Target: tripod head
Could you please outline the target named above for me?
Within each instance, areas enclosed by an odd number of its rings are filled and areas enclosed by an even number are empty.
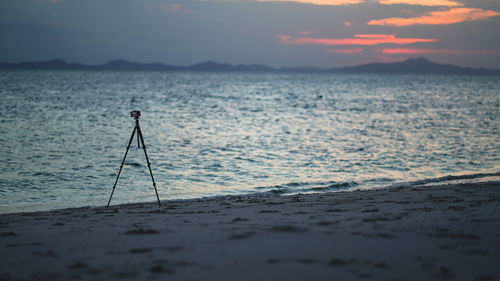
[[[132,118],[133,116],[135,120],[138,120],[141,115],[140,111],[135,110],[130,112]]]

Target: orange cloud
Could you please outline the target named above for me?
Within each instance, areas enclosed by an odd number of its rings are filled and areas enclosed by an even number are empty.
[[[466,52],[467,51],[459,50],[438,49],[418,49],[406,48],[402,48],[400,49],[381,49],[380,51],[385,54],[465,54]]]
[[[352,37],[357,38],[362,38],[379,39],[394,39],[395,37],[395,35],[381,34],[356,34]]]
[[[452,8],[445,11],[436,11],[430,12],[422,16],[414,18],[390,18],[378,20],[372,20],[367,23],[369,25],[397,26],[399,27],[403,26],[422,25],[433,25],[452,24],[467,21],[474,21],[496,16],[500,15],[498,12],[490,10],[486,10],[475,8]]]
[[[332,53],[351,54],[355,54],[360,53],[364,50],[361,48],[358,48],[354,49],[327,49],[324,51]]]
[[[179,13],[197,13],[196,11],[184,9],[180,4],[171,4],[173,5],[168,4],[164,4],[160,6],[164,11],[168,12]]]
[[[366,0],[257,0],[260,2],[292,2],[310,4],[318,5],[335,6],[358,4],[362,3]]]
[[[378,3],[386,5],[399,4],[417,5],[422,6],[451,6],[449,7],[458,6],[463,6],[463,4],[458,2],[446,0],[379,0]]]
[[[446,54],[455,55],[466,54],[489,55],[500,55],[500,50],[464,50],[442,49],[430,49],[398,48],[392,49],[388,48],[386,49],[380,49],[381,52],[385,54],[409,54],[413,55],[420,54]]]
[[[383,5],[404,4],[410,5],[429,6],[447,6],[451,7],[462,6],[464,5],[456,1],[444,0],[375,0],[373,1]],[[352,5],[356,4],[367,3],[371,1],[365,0],[257,0],[260,2],[290,2],[310,4],[319,5],[331,6]]]
[[[422,42],[434,42],[438,40],[436,39],[410,38],[397,38],[393,35],[377,34],[358,34],[351,38],[341,38],[337,39],[333,38],[308,38],[302,37],[302,38],[283,35],[277,35],[278,42],[282,44],[293,45],[326,45],[330,46],[341,45],[356,45],[369,46],[383,44],[410,44]]]

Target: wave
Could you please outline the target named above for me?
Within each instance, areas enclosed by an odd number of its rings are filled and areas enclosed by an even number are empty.
[[[268,192],[274,194],[283,194],[302,193],[306,193],[327,191],[331,191],[348,190],[359,185],[357,182],[351,181],[345,181],[341,182],[333,181],[326,182],[293,182],[279,185],[258,187],[254,188],[262,192]]]
[[[449,175],[436,178],[432,178],[420,180],[401,183],[398,183],[391,186],[413,186],[426,185],[436,183],[445,183],[454,181],[467,180],[473,180],[490,177],[499,177],[500,175],[500,170],[499,172],[489,173],[477,173],[473,174],[455,175]]]
[[[347,191],[357,189],[367,189],[385,187],[391,188],[392,187],[418,186],[436,183],[444,183],[463,180],[474,180],[491,177],[500,177],[500,171],[493,173],[480,173],[460,175],[449,175],[436,178],[432,178],[406,182],[397,182],[393,179],[387,178],[382,178],[370,179],[358,182],[354,181],[338,181],[316,182],[292,182],[279,185],[255,187],[258,193],[267,193],[281,195],[287,194],[308,193],[316,193],[336,191]]]

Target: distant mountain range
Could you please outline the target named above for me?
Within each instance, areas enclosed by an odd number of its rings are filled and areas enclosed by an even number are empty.
[[[430,61],[422,57],[418,58],[410,59],[401,62],[389,63],[372,63],[350,67],[345,67],[332,69],[328,70],[332,72],[353,73],[380,73],[389,74],[408,73],[431,74],[477,74],[481,75],[496,74],[500,74],[500,70],[479,68],[461,67],[449,64],[442,64]]]
[[[368,73],[391,74],[408,74],[412,73],[427,74],[461,74],[484,75],[500,75],[500,70],[496,70],[480,68],[461,67],[453,65],[436,63],[421,57],[394,63],[372,63],[349,67],[331,68],[327,69],[314,67],[289,67],[275,68],[259,64],[253,64],[249,65],[243,64],[234,65],[209,61],[188,66],[177,66],[158,63],[140,63],[123,60],[113,60],[101,65],[89,65],[77,63],[69,63],[61,59],[55,59],[48,61],[32,61],[16,63],[0,63],[0,69],[7,70],[101,70],[105,71],[109,70],[132,71],[192,71],[215,72],[314,72],[337,73]]]

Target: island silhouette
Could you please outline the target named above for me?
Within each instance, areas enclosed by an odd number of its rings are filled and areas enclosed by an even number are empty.
[[[423,57],[418,57],[399,62],[389,63],[371,63],[348,67],[326,68],[298,66],[299,67],[283,67],[277,68],[259,64],[239,64],[235,65],[210,61],[195,64],[187,66],[179,66],[160,63],[142,63],[123,60],[112,60],[104,64],[96,65],[90,65],[78,63],[69,63],[62,59],[54,59],[47,61],[30,61],[15,63],[0,63],[0,69],[7,70],[96,70],[107,71],[111,70],[126,71],[187,71],[210,72],[311,72],[334,73],[357,73],[398,74],[456,74],[479,75],[500,75],[500,70],[492,69],[464,67],[448,64],[443,64],[431,61]]]

